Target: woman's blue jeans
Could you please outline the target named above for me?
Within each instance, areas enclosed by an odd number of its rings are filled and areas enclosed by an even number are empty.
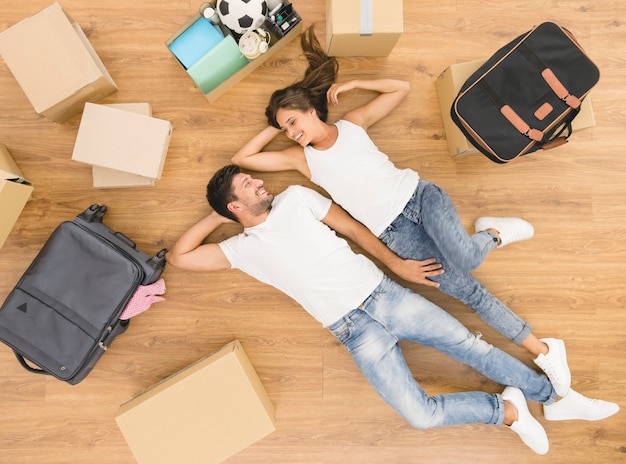
[[[499,384],[519,387],[528,400],[551,404],[557,397],[547,377],[528,367],[519,361],[472,334],[454,317],[419,295],[384,277],[381,283],[362,305],[328,328],[346,348],[370,383],[382,398],[413,426],[420,429],[470,423],[503,424],[504,410],[501,395],[482,392],[467,392],[428,396],[414,378],[405,361],[398,344],[399,340],[409,340],[438,350],[463,363],[467,364]]]
[[[445,271],[442,275],[431,278],[440,284],[440,290],[464,303],[474,311],[481,319],[518,345],[532,332],[531,326],[514,313],[486,289],[470,272],[481,264],[487,254],[497,246],[497,238],[489,232],[480,232],[469,236],[460,221],[457,211],[448,195],[433,183],[420,179],[416,191],[405,207],[403,211],[379,237],[391,250],[404,259],[424,260],[428,258],[435,258],[442,266]]]

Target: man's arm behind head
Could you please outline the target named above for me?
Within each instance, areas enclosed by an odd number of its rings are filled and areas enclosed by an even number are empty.
[[[232,221],[213,212],[195,224],[182,235],[168,252],[166,256],[166,261],[173,266],[181,269],[193,271],[212,271],[230,269],[231,265],[218,244],[214,243],[203,244],[205,238],[222,224]]]

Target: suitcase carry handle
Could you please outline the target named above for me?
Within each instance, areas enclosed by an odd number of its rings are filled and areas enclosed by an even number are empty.
[[[481,80],[478,85],[489,97],[498,109],[499,107],[501,113],[520,133],[537,142],[543,142],[544,133],[540,130],[531,128],[514,110],[511,106],[506,103],[503,99],[493,88],[493,87],[484,80]]]
[[[562,100],[569,106],[574,109],[580,108],[581,103],[580,99],[573,95],[571,95],[564,85],[560,82],[556,76],[550,68],[546,68],[540,73],[546,82],[558,97]]]
[[[18,361],[27,371],[38,374],[51,375],[51,374],[46,371],[42,369],[36,368],[33,367],[28,364],[23,356],[16,351],[14,349],[14,353]]]
[[[519,116],[511,106],[507,104],[497,92],[486,81],[482,80],[477,84],[484,91],[498,108],[503,116],[523,135],[536,142],[544,144],[557,138],[567,129],[569,133],[561,138],[567,139],[571,133],[571,124],[567,124],[555,135],[550,140],[549,138],[552,134],[551,132],[545,133],[545,132],[531,127],[525,122],[523,118]],[[553,148],[566,142],[564,141],[552,144],[546,148]],[[579,112],[580,106],[573,111]]]
[[[569,106],[574,109],[580,108],[581,101],[577,96],[572,95],[542,59],[527,46],[523,43],[518,46],[519,52],[537,69],[545,81],[555,94]]]
[[[121,241],[125,243],[130,247],[134,249],[136,249],[136,244],[134,241],[124,234],[120,232],[113,232],[111,233]]]
[[[500,111],[503,115],[521,134],[525,135],[534,141],[541,142],[543,138],[543,132],[537,129],[531,128],[509,105],[501,106]]]

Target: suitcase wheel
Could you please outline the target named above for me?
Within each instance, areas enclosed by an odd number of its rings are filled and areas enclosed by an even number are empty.
[[[87,223],[93,222],[102,222],[102,219],[106,212],[108,206],[104,205],[93,204],[78,216]]]
[[[151,268],[156,269],[163,269],[166,263],[166,257],[165,257],[168,250],[164,248],[165,249],[162,249],[150,258],[150,259],[147,263]]]

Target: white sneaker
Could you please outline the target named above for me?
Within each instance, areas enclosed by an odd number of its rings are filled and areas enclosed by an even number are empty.
[[[514,405],[518,412],[518,418],[510,427],[521,439],[524,443],[536,453],[542,455],[546,454],[549,449],[549,443],[546,432],[538,421],[529,412],[525,398],[521,390],[515,387],[507,386],[501,394],[502,399],[510,402]]]
[[[495,229],[499,234],[500,238],[500,242],[496,247],[502,247],[511,243],[530,239],[534,234],[534,228],[530,223],[520,218],[510,217],[480,217],[475,222],[475,228],[476,232],[484,231],[488,229]]]
[[[549,351],[546,355],[540,354],[534,359],[534,363],[544,371],[550,380],[557,394],[563,398],[569,393],[571,382],[571,374],[567,363],[565,346],[563,341],[559,339],[545,338],[540,340],[544,342],[549,346]]]
[[[580,420],[595,421],[607,418],[617,413],[621,408],[615,403],[605,401],[597,399],[590,399],[571,389],[569,393],[560,400],[550,405],[544,405],[543,409],[545,418],[552,421],[565,420]]]

